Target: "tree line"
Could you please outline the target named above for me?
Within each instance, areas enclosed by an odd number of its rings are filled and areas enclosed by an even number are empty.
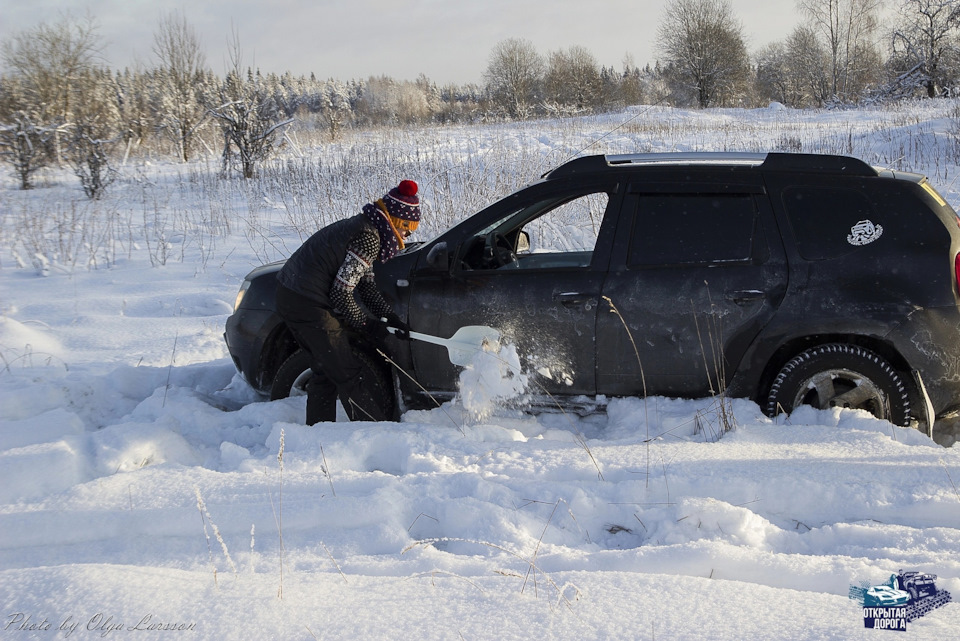
[[[797,109],[948,95],[960,90],[960,0],[899,0],[891,22],[882,23],[882,10],[890,0],[795,0],[801,21],[785,39],[749,53],[743,27],[727,0],[672,0],[661,17],[656,34],[657,63],[640,68],[626,55],[619,68],[600,65],[589,49],[577,45],[542,54],[529,41],[517,38],[501,41],[492,49],[481,83],[439,86],[425,76],[401,82],[385,76],[346,81],[264,73],[243,66],[241,41],[235,32],[228,46],[229,68],[221,76],[209,70],[198,35],[180,12],[161,16],[153,36],[153,67],[110,71],[101,61],[102,44],[95,19],[66,17],[14,35],[0,45],[5,72],[0,77],[0,159],[14,172],[22,189],[30,188],[35,171],[52,164],[72,167],[88,196],[97,199],[116,176],[112,163],[131,154],[154,153],[188,161],[199,153],[220,155],[224,170],[250,177],[265,158],[296,132],[320,132],[334,140],[346,129],[388,125],[471,122],[594,113],[640,104],[701,107],[758,106],[777,101]]]

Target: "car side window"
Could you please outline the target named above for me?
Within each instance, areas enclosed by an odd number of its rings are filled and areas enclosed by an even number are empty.
[[[753,257],[754,238],[756,234],[758,210],[753,196],[746,194],[640,194],[627,260],[628,266],[650,266],[663,265],[749,262]]]
[[[492,269],[538,269],[587,268],[591,263],[601,224],[609,202],[609,194],[605,191],[597,191],[570,198],[552,198],[532,203],[497,220],[478,231],[466,245],[460,267],[469,270]]]
[[[605,192],[588,194],[562,204],[549,210],[523,227],[529,238],[529,247],[517,253],[527,253],[593,252],[609,198]]]
[[[865,243],[848,240],[859,234],[866,238],[879,237],[882,233],[882,225],[878,228],[879,221],[865,195],[857,190],[844,188],[804,186],[788,188],[783,191],[783,201],[795,239],[798,253],[806,260],[821,260],[835,258],[851,253],[860,245]]]

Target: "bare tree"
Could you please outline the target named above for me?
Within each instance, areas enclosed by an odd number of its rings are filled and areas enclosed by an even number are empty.
[[[944,67],[944,63],[949,61],[956,62],[958,57],[957,32],[960,27],[960,0],[901,0],[899,24],[893,35],[894,56],[900,57],[906,64],[902,72],[918,74],[929,98],[935,97],[951,75]]]
[[[851,100],[860,96],[873,79],[880,66],[880,58],[874,40],[878,25],[877,13],[881,6],[881,0],[797,0],[797,7],[807,18],[810,27],[824,43],[829,56],[830,89],[833,96],[841,100]]]
[[[658,46],[664,57],[667,70],[676,84],[695,95],[696,102],[701,108],[731,104],[745,92],[750,72],[749,61],[743,37],[743,27],[735,18],[728,0],[676,0],[666,8],[658,30]]]
[[[113,149],[123,137],[120,132],[121,122],[117,100],[117,88],[108,71],[100,70],[90,74],[83,84],[85,89],[77,95],[72,122],[68,125],[66,156],[86,195],[91,199],[99,199],[116,177],[116,172],[111,166],[110,160]]]
[[[97,64],[102,46],[95,22],[90,16],[77,20],[66,14],[52,24],[41,23],[35,28],[15,34],[0,47],[0,57],[22,84],[25,102],[31,109],[30,117],[37,126],[54,131],[54,148],[58,159],[60,158],[59,125],[70,121],[77,94],[83,90],[81,82]]]
[[[234,33],[230,54],[232,67],[219,91],[217,103],[209,108],[208,112],[219,123],[224,139],[223,161],[224,169],[228,168],[232,157],[231,150],[236,147],[243,178],[253,178],[257,165],[271,154],[280,135],[293,118],[283,119],[283,114],[261,76],[248,70],[245,79],[241,70],[242,58],[238,35]]]
[[[782,42],[775,42],[767,45],[757,51],[754,57],[756,68],[756,81],[758,94],[765,99],[771,99],[790,106],[797,106],[799,98],[794,86],[794,81],[790,72],[786,47]]]
[[[796,80],[801,96],[801,101],[797,106],[803,107],[812,105],[822,107],[833,98],[830,53],[823,47],[816,33],[808,26],[797,26],[787,39],[788,62],[791,74]]]
[[[491,54],[484,77],[487,90],[493,101],[512,117],[523,118],[530,116],[533,107],[538,101],[545,68],[543,59],[532,43],[526,40],[511,38],[498,43]]]
[[[175,11],[162,17],[155,33],[153,51],[159,64],[159,79],[160,103],[158,108],[160,125],[176,144],[181,161],[185,162],[189,160],[196,134],[203,122],[206,114],[201,97],[206,62],[199,37],[183,16]]]
[[[762,96],[775,99],[788,105],[799,108],[814,106],[822,106],[832,98],[829,55],[821,45],[816,33],[808,26],[799,26],[794,29],[785,41],[771,44],[760,50],[756,56],[757,87]]]

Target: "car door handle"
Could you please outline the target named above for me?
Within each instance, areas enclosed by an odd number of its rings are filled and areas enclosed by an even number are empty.
[[[766,297],[766,292],[759,290],[733,290],[726,292],[725,297],[728,300],[737,304],[743,304],[759,300],[764,300]]]
[[[554,300],[567,307],[584,306],[589,310],[595,299],[590,295],[577,292],[565,292],[563,293],[554,294]]]

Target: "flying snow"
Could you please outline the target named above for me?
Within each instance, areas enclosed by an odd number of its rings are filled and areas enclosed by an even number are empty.
[[[517,399],[526,392],[529,377],[522,372],[520,358],[516,346],[507,341],[484,341],[483,349],[477,351],[470,364],[464,368],[459,377],[459,396],[465,412],[476,421],[486,420],[492,415],[495,409],[506,401]]]

